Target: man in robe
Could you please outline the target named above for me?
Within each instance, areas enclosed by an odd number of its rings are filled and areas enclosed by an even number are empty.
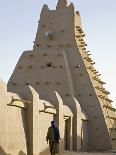
[[[59,141],[60,139],[60,135],[59,130],[55,123],[55,121],[51,121],[51,125],[48,129],[47,135],[46,138],[47,144],[49,140],[49,144],[50,150],[51,155],[55,155],[57,153]]]

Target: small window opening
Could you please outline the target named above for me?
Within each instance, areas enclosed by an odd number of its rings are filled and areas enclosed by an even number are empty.
[[[52,63],[50,62],[45,65],[48,67],[52,67]]]

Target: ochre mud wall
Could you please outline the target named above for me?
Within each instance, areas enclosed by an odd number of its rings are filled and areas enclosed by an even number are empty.
[[[0,155],[8,155],[6,154],[15,155],[25,155],[27,154],[26,143],[26,137],[25,130],[24,125],[25,127],[24,113],[23,109],[22,109],[18,107],[10,106],[6,105],[9,104],[11,102],[12,96],[19,98],[16,94],[8,93],[7,94],[7,89],[5,84],[1,81],[0,82]]]

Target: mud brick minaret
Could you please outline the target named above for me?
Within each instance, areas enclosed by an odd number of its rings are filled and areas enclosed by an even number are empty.
[[[112,106],[111,101],[108,96],[109,92],[104,88],[105,81],[104,83],[100,78],[100,73],[95,69],[94,65],[95,63],[90,56],[91,54],[87,49],[87,45],[84,39],[85,35],[82,28],[80,15],[79,11],[75,11],[73,4],[68,5],[66,0],[59,0],[57,5],[56,10],[49,10],[48,6],[44,4],[41,14],[38,26],[36,37],[34,43],[33,49],[29,51],[24,51],[18,62],[10,79],[8,83],[8,90],[17,93],[25,99],[30,97],[30,93],[28,87],[29,84],[37,91],[41,99],[47,100],[55,106],[56,106],[57,102],[55,91],[57,91],[61,97],[64,104],[68,106],[75,115],[75,110],[73,105],[74,101],[73,96],[79,103],[82,111],[86,116],[87,120],[83,121],[83,128],[82,132],[79,136],[83,141],[81,145],[88,149],[102,150],[106,150],[116,148],[116,117],[115,110]],[[77,126],[78,131],[78,125],[77,120],[73,120],[73,150],[78,150],[78,138],[74,135],[75,129],[75,123]]]

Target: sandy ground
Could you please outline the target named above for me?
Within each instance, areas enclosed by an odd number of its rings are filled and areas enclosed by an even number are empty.
[[[103,152],[105,153],[100,153],[96,152],[98,153],[95,152],[91,153],[92,152],[87,153],[89,152],[66,152],[59,155],[116,155],[116,150],[115,152],[111,152],[107,153]]]

